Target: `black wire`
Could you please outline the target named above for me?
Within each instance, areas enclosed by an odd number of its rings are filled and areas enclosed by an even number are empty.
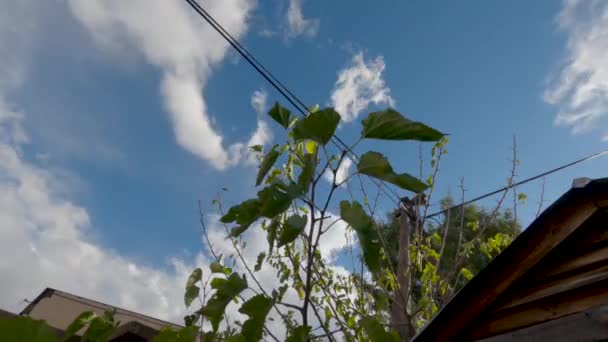
[[[513,184],[504,187],[486,194],[477,197],[446,209],[436,212],[427,216],[427,218],[431,218],[435,216],[439,215],[451,210],[467,205],[480,200],[497,194],[506,191],[510,189],[540,178],[561,170],[588,160],[608,154],[608,150],[599,152],[558,167],[534,176]]]
[[[241,44],[220,24],[195,0],[184,0],[202,17],[262,76],[295,108],[305,117],[311,113],[305,104],[279,80]],[[537,175],[516,183],[477,197],[454,206],[447,209],[436,212],[427,216],[429,218],[439,215],[448,211],[480,200],[508,190],[512,188],[529,182],[577,164],[608,153],[608,151],[604,151],[589,156]],[[334,136],[331,141],[343,152],[350,153],[354,160],[360,159],[355,152],[350,149],[338,136]],[[387,195],[385,189],[389,189],[395,197],[393,200],[398,204],[400,197],[393,188],[389,186],[383,187],[382,183],[370,177],[367,177]],[[339,142],[337,144],[334,139]]]
[[[305,117],[310,113],[306,105],[281,82],[260,62],[220,24],[195,0],[184,0],[202,17],[253,67],[259,73],[295,108]],[[355,161],[360,160],[355,152],[350,150],[348,146],[337,136],[332,137],[332,143],[343,152],[350,153]],[[389,186],[383,187],[381,183],[371,177],[367,177],[386,194],[390,196],[384,189],[389,189],[393,194],[395,203],[399,203],[399,196],[394,189]],[[339,143],[334,142],[334,137],[337,142]]]

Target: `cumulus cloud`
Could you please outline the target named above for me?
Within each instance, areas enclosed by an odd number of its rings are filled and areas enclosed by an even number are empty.
[[[553,83],[544,94],[545,101],[556,106],[558,111],[555,121],[556,124],[570,127],[573,133],[583,133],[599,127],[606,119],[608,112],[608,65],[606,61],[608,57],[608,4],[604,1],[593,1],[568,0],[563,3],[562,9],[557,18],[558,27],[568,35],[566,62]]]
[[[385,83],[383,77],[383,73],[385,69],[385,63],[383,57],[379,56],[372,60],[365,60],[362,51],[354,55],[350,64],[339,72],[338,77],[331,95],[331,104],[341,115],[344,122],[348,122],[353,120],[372,103],[378,105],[384,104],[385,105],[394,106],[395,100],[391,97],[389,88]]]
[[[70,7],[74,15],[91,33],[100,47],[107,50],[126,47],[143,56],[147,62],[157,66],[161,71],[161,93],[172,123],[175,136],[178,144],[198,157],[209,162],[215,168],[221,170],[234,165],[248,158],[247,148],[242,148],[243,143],[237,143],[227,146],[222,135],[213,125],[212,117],[207,108],[203,92],[214,67],[225,58],[229,45],[208,25],[192,12],[185,2],[158,0],[149,1],[139,0],[128,1],[116,0],[101,1],[81,0],[69,0]],[[253,0],[217,0],[206,2],[206,9],[235,37],[240,37],[246,32],[248,15],[255,5]],[[266,132],[260,132],[267,127],[259,121],[254,136],[258,138],[271,136]]]
[[[3,281],[0,296],[0,307],[16,310],[21,307],[19,300],[27,298],[32,299],[45,287],[53,287],[179,323],[186,309],[182,303],[184,282],[194,263],[188,263],[179,259],[172,259],[168,268],[158,268],[140,265],[109,250],[101,247],[86,237],[92,228],[87,210],[66,198],[62,192],[56,190],[62,187],[60,177],[24,159],[14,139],[0,141],[0,250],[4,257],[0,258],[0,277]],[[0,113],[0,131],[21,135],[23,116],[6,115],[6,104]],[[200,254],[195,263],[202,264],[206,261]]]
[[[346,180],[350,173],[351,168],[353,163],[351,159],[346,156],[342,161],[338,168],[336,172],[336,178],[335,180],[336,184],[339,184]],[[333,183],[334,179],[333,173],[329,169],[324,172],[324,177],[328,182]]]
[[[302,0],[289,0],[289,6],[287,12],[287,36],[290,38],[294,38],[300,36],[313,37],[317,35],[319,30],[320,23],[320,19],[306,19],[303,14],[302,7]]]
[[[257,113],[261,115],[265,114],[265,113],[267,109],[267,103],[268,93],[264,89],[260,89],[255,91],[254,91],[251,97],[250,103],[251,105]]]
[[[70,200],[63,191],[56,191],[62,188],[62,179],[48,170],[24,159],[16,145],[4,139],[0,143],[0,251],[12,258],[0,258],[0,277],[3,281],[3,290],[0,294],[0,307],[18,311],[23,305],[19,301],[26,298],[31,299],[47,286],[56,288],[160,318],[180,323],[186,311],[183,302],[183,291],[186,278],[194,267],[208,269],[210,260],[200,253],[192,260],[171,257],[167,268],[142,265],[98,244],[88,237],[93,229],[86,209]],[[349,233],[344,222],[338,221],[328,231],[320,243],[320,254],[331,263],[338,252],[347,246]],[[248,247],[242,250],[244,260],[250,267],[255,263],[259,253],[268,249],[268,243],[264,232],[257,223],[249,229],[243,239],[248,242]],[[217,215],[210,215],[207,219],[211,244],[216,252],[228,256],[235,252]],[[275,270],[267,263],[255,275],[263,289],[273,289],[280,285]],[[8,131],[20,126],[23,116],[14,116],[3,115],[0,127]],[[284,328],[276,313],[271,313],[275,320],[267,322],[274,333],[283,336]],[[235,321],[243,317],[238,312],[239,305],[232,304],[226,309],[230,319]],[[295,304],[301,302],[295,290],[288,290],[285,300]],[[238,258],[233,270],[240,273],[246,273],[247,269]],[[330,266],[341,274],[348,272],[338,265]],[[337,219],[337,215],[329,214],[328,224]],[[247,274],[251,286],[257,290],[257,286]],[[14,260],[19,260],[19,265],[15,265]],[[244,296],[248,297],[252,294],[248,292]]]

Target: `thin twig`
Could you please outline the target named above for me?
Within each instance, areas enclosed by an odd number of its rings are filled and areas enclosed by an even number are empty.
[[[543,205],[544,203],[545,185],[546,178],[544,177],[542,178],[541,189],[541,193],[537,211],[535,217],[536,219],[541,214]]]

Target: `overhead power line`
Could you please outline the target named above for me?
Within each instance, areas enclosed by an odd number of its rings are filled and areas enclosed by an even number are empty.
[[[286,86],[279,80],[250,52],[218,22],[195,0],[185,0],[193,9],[227,41],[235,50],[295,108],[305,117],[310,114],[308,107]],[[427,216],[429,218],[442,214],[450,210],[466,205],[470,204],[513,188],[580,163],[608,154],[608,151],[599,152],[556,168],[485,194],[459,204],[444,210],[433,213]],[[355,162],[359,160],[358,155],[349,148],[336,134],[332,139],[332,143],[344,153],[349,153]],[[390,186],[385,186],[380,182],[368,176],[371,181],[383,191],[387,196],[392,197],[386,191],[387,188],[392,193],[393,201],[398,205],[400,198],[399,194]]]
[[[496,190],[474,198],[451,207],[431,214],[426,217],[430,218],[447,212],[461,207],[492,196],[503,192],[527,183],[534,180],[541,178],[569,167],[595,158],[603,156],[608,154],[608,150],[605,150],[574,161],[544,172],[534,176]]]
[[[305,117],[310,114],[308,107],[260,62],[235,38],[219,23],[195,0],[184,0],[206,21],[262,76],[295,108]],[[351,157],[355,162],[359,160],[358,156],[355,152],[350,150],[347,144],[342,141],[336,134],[332,139],[333,144],[344,153],[350,153]],[[370,177],[368,177],[372,182],[381,189],[384,193],[390,197],[391,195],[387,193],[385,189],[389,189],[392,193],[394,202],[398,205],[400,196],[393,188],[389,186],[383,187],[380,182]]]

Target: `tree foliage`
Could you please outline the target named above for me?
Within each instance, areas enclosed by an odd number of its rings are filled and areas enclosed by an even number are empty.
[[[396,276],[396,256],[399,249],[407,249],[413,266],[408,271],[415,286],[407,286],[409,300],[403,308],[409,325],[420,327],[434,315],[443,301],[507,245],[520,228],[507,211],[487,212],[474,206],[466,206],[463,211],[449,211],[440,223],[428,223],[424,216],[427,208],[415,207],[419,218],[414,221],[410,245],[398,246],[399,227],[393,216],[384,224],[378,219],[377,202],[367,196],[363,176],[389,183],[417,195],[432,194],[441,156],[446,153],[447,138],[443,133],[422,123],[410,120],[391,108],[369,114],[363,121],[360,138],[345,149],[333,150],[329,147],[342,117],[332,107],[314,111],[304,118],[293,118],[290,111],[276,103],[268,113],[287,133],[287,142],[273,146],[264,153],[262,146],[252,146],[251,150],[260,154],[260,164],[255,182],[260,188],[256,196],[233,205],[225,212],[220,198],[213,200],[235,253],[225,258],[215,252],[203,228],[208,250],[215,260],[208,269],[196,268],[189,277],[185,286],[184,303],[192,312],[184,318],[185,326],[182,330],[163,329],[155,341],[192,341],[196,338],[205,341],[256,341],[260,340],[313,341],[397,341],[401,338],[389,323],[390,309],[401,285]],[[424,181],[408,172],[396,170],[382,153],[377,151],[356,151],[360,158],[354,157],[355,147],[364,139],[432,142],[431,175]],[[351,248],[351,254],[360,253],[360,267],[347,274],[339,273],[322,257],[319,243],[341,220],[356,237],[357,245]],[[69,331],[74,333],[87,327],[85,335],[103,340],[117,324],[109,316],[101,318],[86,312],[76,319]],[[260,229],[265,235],[270,247],[258,255],[254,265],[248,265],[242,253],[247,241],[243,238],[250,229]],[[255,276],[266,266],[277,275],[278,283],[271,287],[264,287]],[[356,170],[344,179],[338,179],[338,168],[347,157],[357,164]],[[285,331],[283,336],[276,336],[267,326],[277,316]],[[231,304],[247,319],[241,323],[225,313]],[[351,187],[355,178],[363,197],[354,199]],[[287,292],[297,295],[298,301],[288,302]],[[441,203],[446,209],[454,203],[448,198]],[[330,175],[331,184],[322,183],[324,175]],[[235,272],[237,262],[244,273]],[[330,210],[339,210],[338,218]],[[372,275],[370,280],[366,275],[368,270]]]

